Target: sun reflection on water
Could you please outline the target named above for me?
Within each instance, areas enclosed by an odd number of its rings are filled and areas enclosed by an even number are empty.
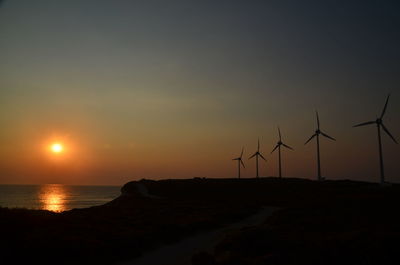
[[[43,185],[40,192],[40,200],[42,205],[41,207],[42,209],[51,211],[56,212],[61,212],[66,210],[65,204],[65,200],[66,194],[65,188],[63,185],[55,184],[49,184],[47,185]]]

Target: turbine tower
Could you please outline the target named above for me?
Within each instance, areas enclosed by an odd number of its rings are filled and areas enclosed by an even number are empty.
[[[245,167],[243,162],[242,159],[244,149],[243,147],[240,155],[240,157],[232,159],[233,160],[237,160],[238,162],[238,177],[240,180],[241,174],[241,167],[242,165],[244,169]]]
[[[276,145],[274,149],[272,150],[271,154],[277,149],[278,149],[279,157],[279,178],[282,178],[282,174],[281,157],[281,146],[283,146],[289,149],[294,150],[293,148],[283,143],[282,141],[280,129],[278,126],[279,140]]]
[[[382,148],[381,135],[381,127],[397,145],[399,144],[383,123],[383,118],[385,114],[387,107],[390,95],[390,93],[387,97],[383,110],[380,116],[374,121],[365,122],[354,126],[352,127],[366,126],[364,125],[376,124],[378,133],[379,156],[380,162],[380,183],[383,184],[385,183],[384,167],[383,160]]]
[[[256,157],[256,178],[259,178],[259,157],[260,157],[265,161],[267,161],[260,152],[260,142],[258,138],[258,144],[257,151],[248,159],[254,158],[252,157]]]
[[[316,137],[317,147],[317,169],[318,179],[319,181],[323,180],[322,176],[321,175],[320,156],[320,149],[319,136],[321,135],[329,139],[336,141],[334,138],[326,134],[320,130],[320,123],[319,118],[317,110],[316,112],[317,128],[315,132],[305,143],[305,145],[309,142],[315,137]]]

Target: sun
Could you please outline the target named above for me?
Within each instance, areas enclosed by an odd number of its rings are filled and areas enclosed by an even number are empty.
[[[53,143],[51,146],[51,151],[55,153],[61,153],[63,150],[64,149],[62,144],[58,143]]]

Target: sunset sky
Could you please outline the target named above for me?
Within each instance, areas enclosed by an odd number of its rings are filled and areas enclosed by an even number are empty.
[[[400,141],[400,5],[398,1],[284,1],[230,1],[100,0],[6,0],[0,3],[0,183],[28,183],[109,184],[121,185],[130,180],[151,178],[236,177],[236,162],[230,159],[237,157],[244,145],[246,169],[242,173],[244,177],[254,177],[256,161],[246,159],[256,151],[257,137],[261,140],[261,151],[269,161],[260,167],[260,175],[277,175],[277,153],[269,155],[277,140],[277,125],[281,128],[283,140],[296,151],[283,150],[283,175],[293,177],[316,178],[315,143],[303,144],[315,131],[315,109],[319,111],[322,129],[339,141],[321,139],[322,165],[325,178],[379,181],[377,133],[375,126],[352,128],[354,124],[375,119],[381,112],[388,92],[392,95],[384,122],[396,138]],[[383,134],[385,166],[388,181],[400,182],[400,147]],[[63,143],[64,151],[57,153],[51,151],[52,143]]]

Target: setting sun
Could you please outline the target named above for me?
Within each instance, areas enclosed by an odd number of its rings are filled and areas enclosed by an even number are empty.
[[[55,143],[51,145],[51,151],[55,153],[59,153],[63,151],[63,146],[59,143]]]

